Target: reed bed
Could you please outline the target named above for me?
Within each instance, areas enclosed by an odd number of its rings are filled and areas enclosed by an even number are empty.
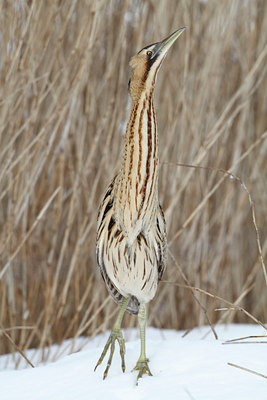
[[[129,112],[128,86],[130,57],[145,45],[160,40],[182,26],[188,27],[170,52],[159,74],[155,96],[158,124],[161,167],[160,172],[160,199],[165,211],[168,230],[169,252],[168,267],[155,299],[149,305],[149,324],[158,328],[187,329],[210,322],[215,325],[219,322],[267,322],[267,288],[261,255],[265,257],[267,249],[267,187],[266,183],[267,151],[267,1],[140,1],[136,0],[48,1],[1,1],[0,26],[0,321],[0,353],[44,347],[83,335],[89,338],[111,327],[117,308],[109,296],[96,265],[95,254],[95,237],[97,210],[104,191],[119,167],[124,133]],[[136,326],[136,318],[126,315],[124,327]],[[177,164],[209,167],[213,169],[199,169]],[[254,208],[256,225],[252,213]]]

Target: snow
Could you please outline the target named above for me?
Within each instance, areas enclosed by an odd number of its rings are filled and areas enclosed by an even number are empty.
[[[94,368],[102,350],[109,333],[97,336],[85,345],[86,339],[82,338],[75,342],[74,351],[84,346],[80,352],[66,355],[73,345],[73,341],[64,342],[65,348],[54,346],[49,356],[49,360],[55,358],[59,350],[63,350],[63,354],[57,361],[39,365],[37,368],[11,369],[12,359],[10,355],[0,357],[0,400],[69,400],[97,399],[132,400],[146,399],[213,400],[236,400],[267,399],[267,380],[262,377],[229,365],[230,363],[267,375],[266,361],[267,355],[267,338],[266,331],[258,325],[228,325],[215,328],[220,339],[216,340],[208,327],[193,330],[186,337],[182,338],[183,332],[147,328],[147,354],[150,360],[150,366],[153,376],[144,376],[136,387],[136,381],[137,371],[131,372],[139,356],[139,350],[140,344],[137,330],[125,331],[126,343],[126,372],[122,374],[118,346],[116,346],[113,361],[107,379],[103,382],[102,377],[107,359],[94,373]],[[246,343],[225,344],[225,340],[245,337],[248,336],[265,336],[256,338],[248,338],[241,341]],[[41,353],[31,350],[26,354],[36,366]]]

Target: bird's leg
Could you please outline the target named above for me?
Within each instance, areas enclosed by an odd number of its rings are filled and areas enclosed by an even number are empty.
[[[124,298],[118,315],[109,337],[107,342],[101,355],[95,367],[95,370],[102,362],[110,346],[110,353],[107,365],[103,375],[104,380],[107,376],[108,372],[111,365],[114,351],[115,347],[115,341],[117,340],[119,344],[120,348],[120,352],[122,364],[122,371],[125,372],[125,342],[122,335],[121,328],[122,319],[123,317],[129,301],[129,298]]]
[[[146,308],[145,304],[141,304],[139,309],[138,316],[139,327],[140,331],[141,345],[141,351],[140,356],[134,369],[139,371],[136,384],[138,384],[138,379],[140,378],[146,373],[151,376],[152,376],[152,374],[149,368],[148,363],[149,360],[146,358],[145,347],[145,339],[146,319]]]

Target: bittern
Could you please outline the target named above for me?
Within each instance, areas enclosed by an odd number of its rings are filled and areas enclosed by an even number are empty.
[[[139,371],[137,380],[145,374],[152,375],[149,368],[145,350],[146,305],[154,296],[165,268],[167,243],[165,221],[163,211],[158,200],[158,172],[159,168],[157,126],[153,100],[154,87],[158,71],[169,49],[185,28],[181,28],[162,41],[146,46],[131,59],[130,64],[132,70],[129,85],[129,91],[132,102],[131,112],[125,135],[123,160],[120,170],[111,183],[106,192],[99,210],[97,228],[97,262],[108,290],[112,297],[121,307],[113,328],[95,369],[101,364],[110,346],[110,353],[107,365],[102,379],[105,379],[111,366],[116,339],[119,343],[122,368],[125,372],[125,343],[121,330],[121,323],[125,311],[138,315],[141,343],[141,351],[140,356],[134,369]]]

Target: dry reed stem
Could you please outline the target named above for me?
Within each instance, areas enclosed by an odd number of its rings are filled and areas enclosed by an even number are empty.
[[[34,366],[31,362],[23,352],[16,344],[13,340],[8,334],[4,328],[0,326],[1,333],[2,333],[4,337],[8,340],[15,349],[26,361],[33,369],[34,367]]]
[[[236,368],[238,368],[245,371],[256,375],[264,378],[267,379],[267,375],[265,375],[255,371],[241,366],[228,362],[227,364]]]
[[[208,313],[206,309],[195,295],[193,290],[193,288],[191,292],[194,299],[198,304],[205,315],[209,324],[214,335],[215,339],[218,339],[218,336],[210,319]],[[179,265],[175,259],[172,253],[169,250],[169,253],[171,257],[172,260],[176,266],[183,279],[187,285],[186,287],[190,287],[189,282],[185,275],[181,269]],[[186,336],[189,332],[188,330],[183,336]],[[169,283],[170,282],[164,281],[162,282],[167,283]]]
[[[165,283],[170,284],[188,289],[192,291],[194,291],[205,294],[205,295],[228,304],[228,309],[235,309],[239,311],[241,311],[245,314],[256,323],[262,327],[267,331],[267,326],[266,326],[260,321],[255,317],[243,308],[220,297],[210,293],[202,289],[195,287],[187,285],[181,284],[179,284],[175,282],[163,281]]]
[[[224,344],[228,344],[241,343],[267,343],[266,341],[257,342],[255,341],[256,342],[250,341],[252,342],[248,342],[242,341],[244,342],[238,342],[245,339],[260,338],[266,338],[266,336],[259,336],[252,335],[248,336],[234,339],[227,340]]]
[[[249,203],[251,208],[252,220],[255,231],[258,250],[260,260],[265,280],[265,281],[267,287],[267,274],[263,256],[262,251],[262,247],[261,245],[259,232],[256,220],[255,211],[255,207],[250,193],[247,187],[240,177],[234,174],[230,171],[227,171],[221,168],[215,168],[206,166],[206,167],[198,165],[193,165],[177,163],[171,163],[163,162],[163,164],[180,166],[184,167],[207,170],[222,173],[228,176],[232,180],[236,180],[246,192],[248,197]],[[188,224],[194,217],[195,214],[200,211],[200,210],[206,202],[210,196],[214,193],[217,188],[222,181],[221,179],[218,184],[214,186],[213,190],[207,194],[207,195],[198,206],[185,222],[182,227],[177,233],[175,238],[172,239],[171,244],[172,244],[174,240]],[[256,145],[258,145],[261,141],[267,137],[267,132],[264,132],[258,140],[257,142],[252,145],[250,149],[249,149],[242,155],[242,159],[244,159]],[[241,162],[241,159],[237,160]]]

